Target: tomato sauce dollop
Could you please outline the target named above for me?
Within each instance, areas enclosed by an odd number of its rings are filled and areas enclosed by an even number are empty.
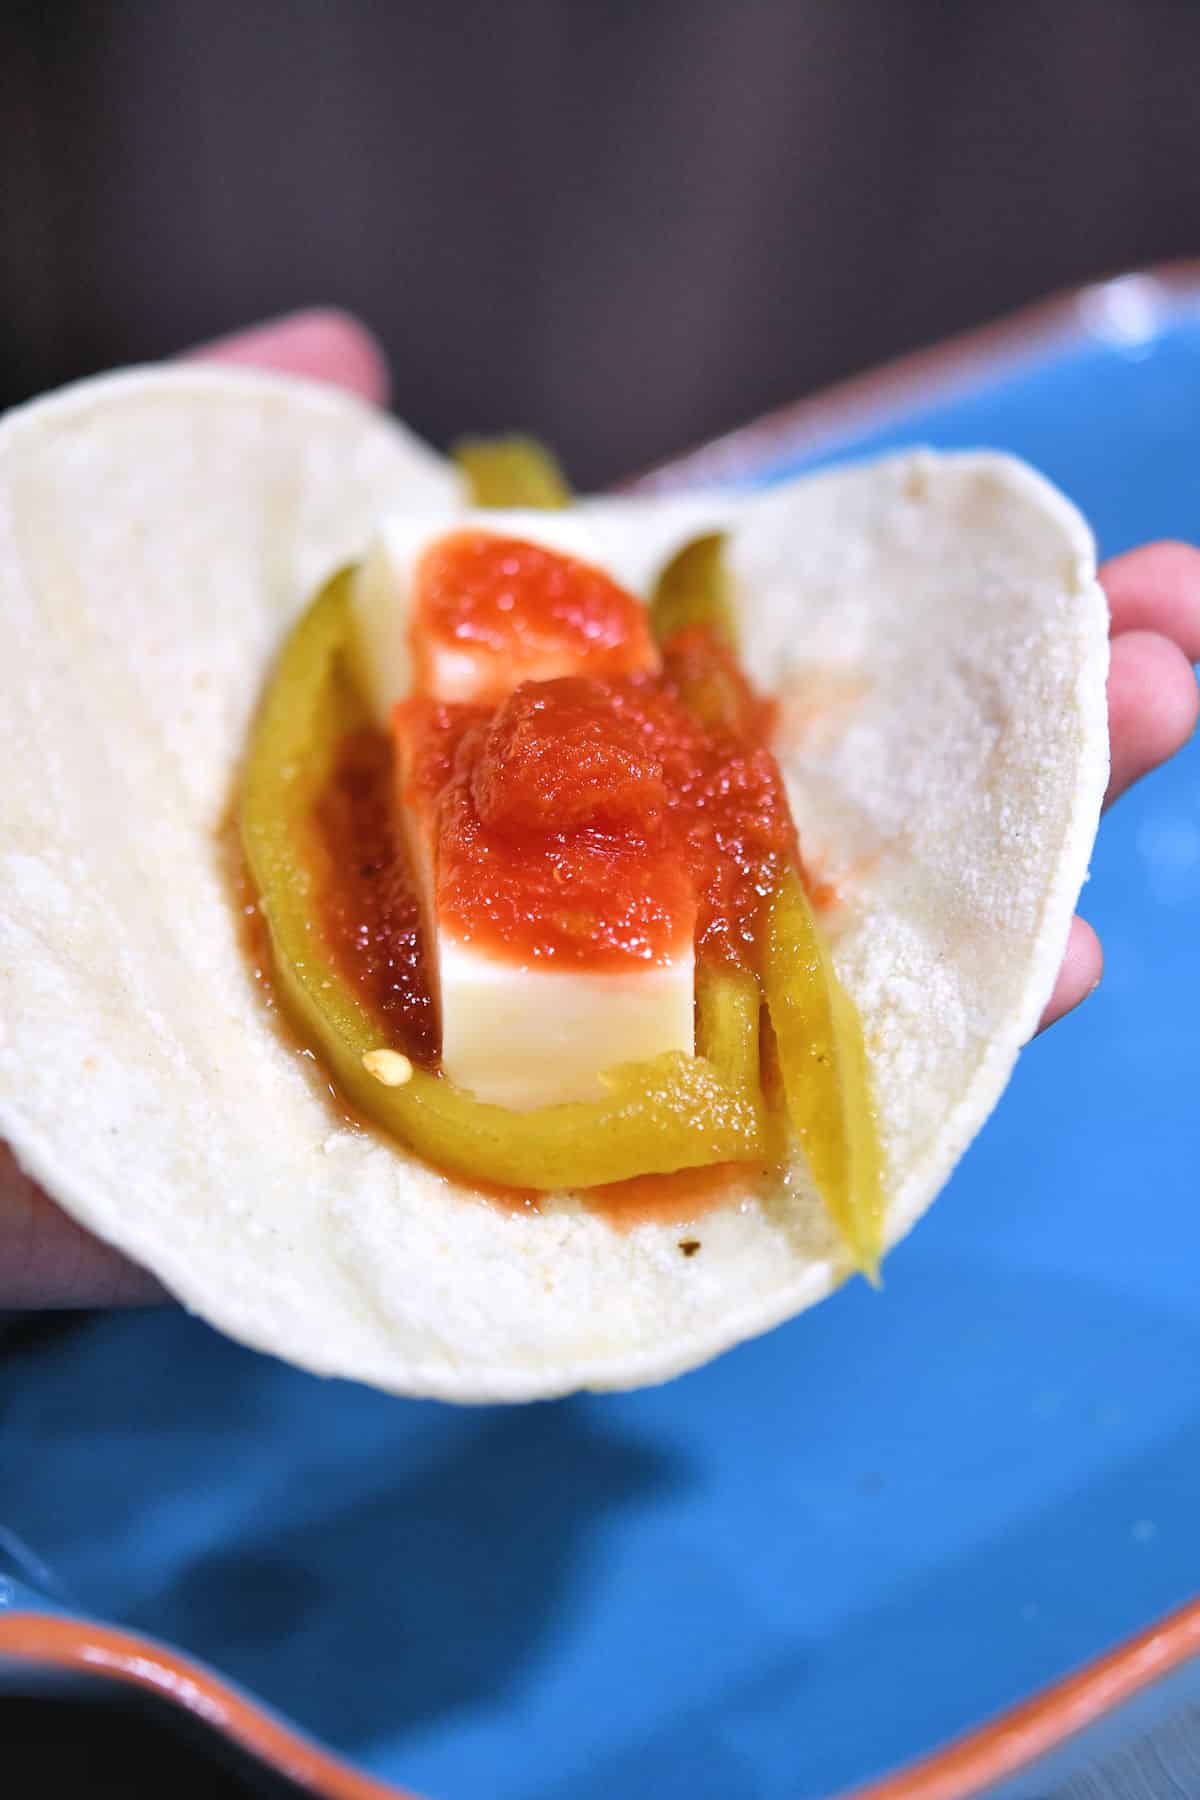
[[[483,720],[478,709],[414,700],[398,709],[396,728],[401,751],[402,802],[416,814],[426,842],[435,846],[435,903],[439,929],[496,957],[596,971],[615,971],[668,962],[686,951],[694,935],[697,902],[688,872],[671,853],[665,786],[648,721],[641,677],[606,683],[575,677],[523,684]]]
[[[694,688],[702,646],[690,644],[685,687],[672,676],[670,656],[663,674],[599,680],[576,677],[522,684],[494,711],[414,700],[398,709],[396,727],[402,753],[402,801],[421,815],[428,842],[436,842],[436,905],[440,927],[499,956],[599,970],[666,961],[693,940],[698,955],[745,965],[752,963],[760,909],[798,849],[778,765],[757,734],[764,716],[746,689],[734,724],[707,725],[682,698]],[[714,642],[706,674],[723,683],[730,674],[723,654]]]
[[[570,673],[607,677],[658,667],[658,658],[644,606],[600,568],[540,545],[480,530],[460,530],[441,537],[424,552],[414,572],[415,602],[411,633],[417,692],[432,690],[431,675],[440,653],[469,668],[472,696],[496,703],[514,686],[514,670],[527,678],[546,679]]]

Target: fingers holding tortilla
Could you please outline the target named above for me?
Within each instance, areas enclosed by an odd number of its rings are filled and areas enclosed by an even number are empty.
[[[688,1231],[649,1220],[619,1231],[577,1192],[514,1210],[348,1123],[273,1022],[243,960],[218,837],[262,683],[305,599],[335,567],[362,554],[378,515],[399,507],[453,517],[459,490],[446,466],[366,407],[309,383],[192,367],[89,384],[15,416],[0,430],[0,602],[12,624],[0,716],[9,779],[0,791],[0,1119],[21,1164],[81,1222],[154,1271],[169,1290],[233,1335],[314,1369],[455,1400],[516,1399],[663,1379],[823,1298],[847,1268],[801,1156],[746,1173]],[[836,972],[861,1016],[885,1165],[888,1243],[903,1235],[935,1195],[996,1100],[1054,987],[1106,784],[1107,618],[1086,529],[1072,507],[1030,471],[1001,457],[917,455],[832,473],[722,507],[749,671],[778,699],[781,761],[805,853],[837,892]],[[605,508],[636,563],[662,532],[652,503]]]
[[[1200,703],[1195,673],[1185,652],[1177,642],[1152,630],[1130,629],[1113,640],[1108,685],[1111,749],[1111,772],[1105,803],[1111,804],[1140,779],[1165,762],[1185,744],[1195,729]]]
[[[150,1304],[166,1298],[160,1283],[109,1245],[94,1237],[61,1209],[23,1172],[9,1148],[0,1143],[0,1309],[96,1307]]]
[[[325,381],[376,406],[386,407],[390,392],[390,375],[385,354],[374,335],[356,318],[335,308],[321,308],[299,312],[255,326],[188,351],[180,360],[208,362],[278,371]]]
[[[1190,663],[1200,662],[1200,549],[1183,542],[1167,541],[1140,547],[1110,559],[1099,573],[1111,608],[1111,630],[1114,638],[1131,631],[1156,633],[1173,641]]]
[[[1113,643],[1108,683],[1111,767],[1106,806],[1184,746],[1195,728],[1200,700],[1191,664],[1200,661],[1200,551],[1186,543],[1167,542],[1141,547],[1110,560],[1099,572],[1110,606]],[[1038,1028],[1046,1029],[1087,998],[1103,976],[1103,951],[1094,931],[1083,919],[1075,917],[1056,987]]]
[[[1087,999],[1100,982],[1103,972],[1103,950],[1094,929],[1082,918],[1077,915],[1072,919],[1066,950],[1051,998],[1039,1022],[1038,1031],[1047,1029]]]

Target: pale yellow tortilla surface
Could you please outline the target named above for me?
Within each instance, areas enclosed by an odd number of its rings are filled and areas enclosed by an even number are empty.
[[[10,416],[0,429],[0,607],[5,624],[0,739],[0,1126],[26,1169],[81,1221],[155,1271],[182,1301],[237,1338],[316,1370],[453,1400],[515,1399],[659,1381],[821,1299],[843,1274],[828,1227],[802,1170],[743,1190],[685,1234],[676,1223],[619,1232],[568,1195],[527,1216],[498,1209],[338,1119],[266,1015],[240,951],[216,838],[252,709],[287,626],[325,573],[363,549],[373,520],[395,506],[453,512],[459,491],[446,466],[396,426],[320,387],[279,378],[195,370],[133,373],[78,387]],[[1075,510],[1033,472],[1004,457],[915,455],[811,478],[755,500],[712,503],[712,522],[726,524],[752,673],[781,696],[781,750],[806,853],[845,896],[833,919],[838,965],[865,1021],[887,1165],[889,1244],[912,1226],[994,1104],[1049,995],[1090,851],[1106,779],[1106,614],[1088,532]],[[651,502],[608,505],[632,549],[664,538]],[[680,1236],[699,1237],[702,1252],[682,1257]]]

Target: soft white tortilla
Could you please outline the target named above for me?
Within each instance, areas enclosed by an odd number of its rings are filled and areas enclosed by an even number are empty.
[[[764,1190],[753,1185],[693,1228],[703,1252],[683,1258],[678,1225],[618,1231],[567,1196],[525,1217],[498,1210],[393,1148],[340,1124],[265,1015],[240,953],[215,841],[253,705],[288,623],[326,572],[363,548],[373,518],[391,507],[457,505],[454,477],[400,429],[326,390],[285,379],[196,370],[125,375],[81,386],[11,416],[0,429],[0,602],[6,627],[0,710],[0,1125],[24,1167],[80,1220],[155,1271],[181,1300],[236,1337],[313,1369],[458,1401],[508,1400],[663,1380],[822,1298],[842,1274],[823,1214],[800,1168]],[[1106,614],[1087,530],[1075,510],[1034,473],[1005,457],[920,455],[822,475],[726,509],[752,673],[784,696],[786,766],[806,851],[848,889],[836,960],[865,1020],[887,1163],[889,1243],[908,1231],[994,1104],[1050,992],[1090,850],[1106,779]],[[626,530],[662,534],[649,503],[629,502]]]

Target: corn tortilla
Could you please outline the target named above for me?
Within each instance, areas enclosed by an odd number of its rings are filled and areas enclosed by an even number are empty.
[[[0,1126],[22,1166],[82,1223],[154,1271],[182,1302],[237,1338],[314,1370],[455,1401],[513,1400],[661,1381],[823,1298],[845,1271],[803,1167],[747,1184],[694,1230],[703,1254],[680,1255],[678,1225],[615,1230],[569,1194],[526,1216],[492,1207],[392,1146],[339,1122],[267,1016],[240,951],[217,838],[255,701],[287,627],[324,576],[364,550],[373,520],[394,507],[450,518],[463,500],[450,468],[397,425],[315,383],[192,367],[131,373],[82,384],[9,415],[0,427],[0,603],[7,628],[0,713]],[[886,1164],[888,1244],[911,1228],[997,1100],[1051,990],[1090,852],[1107,777],[1107,616],[1089,532],[1076,510],[1041,477],[1007,456],[917,453],[809,477],[756,498],[597,503],[606,528],[639,567],[681,533],[724,526],[749,671],[781,699],[781,755],[804,848],[846,893],[834,943],[837,968],[863,1015]]]

